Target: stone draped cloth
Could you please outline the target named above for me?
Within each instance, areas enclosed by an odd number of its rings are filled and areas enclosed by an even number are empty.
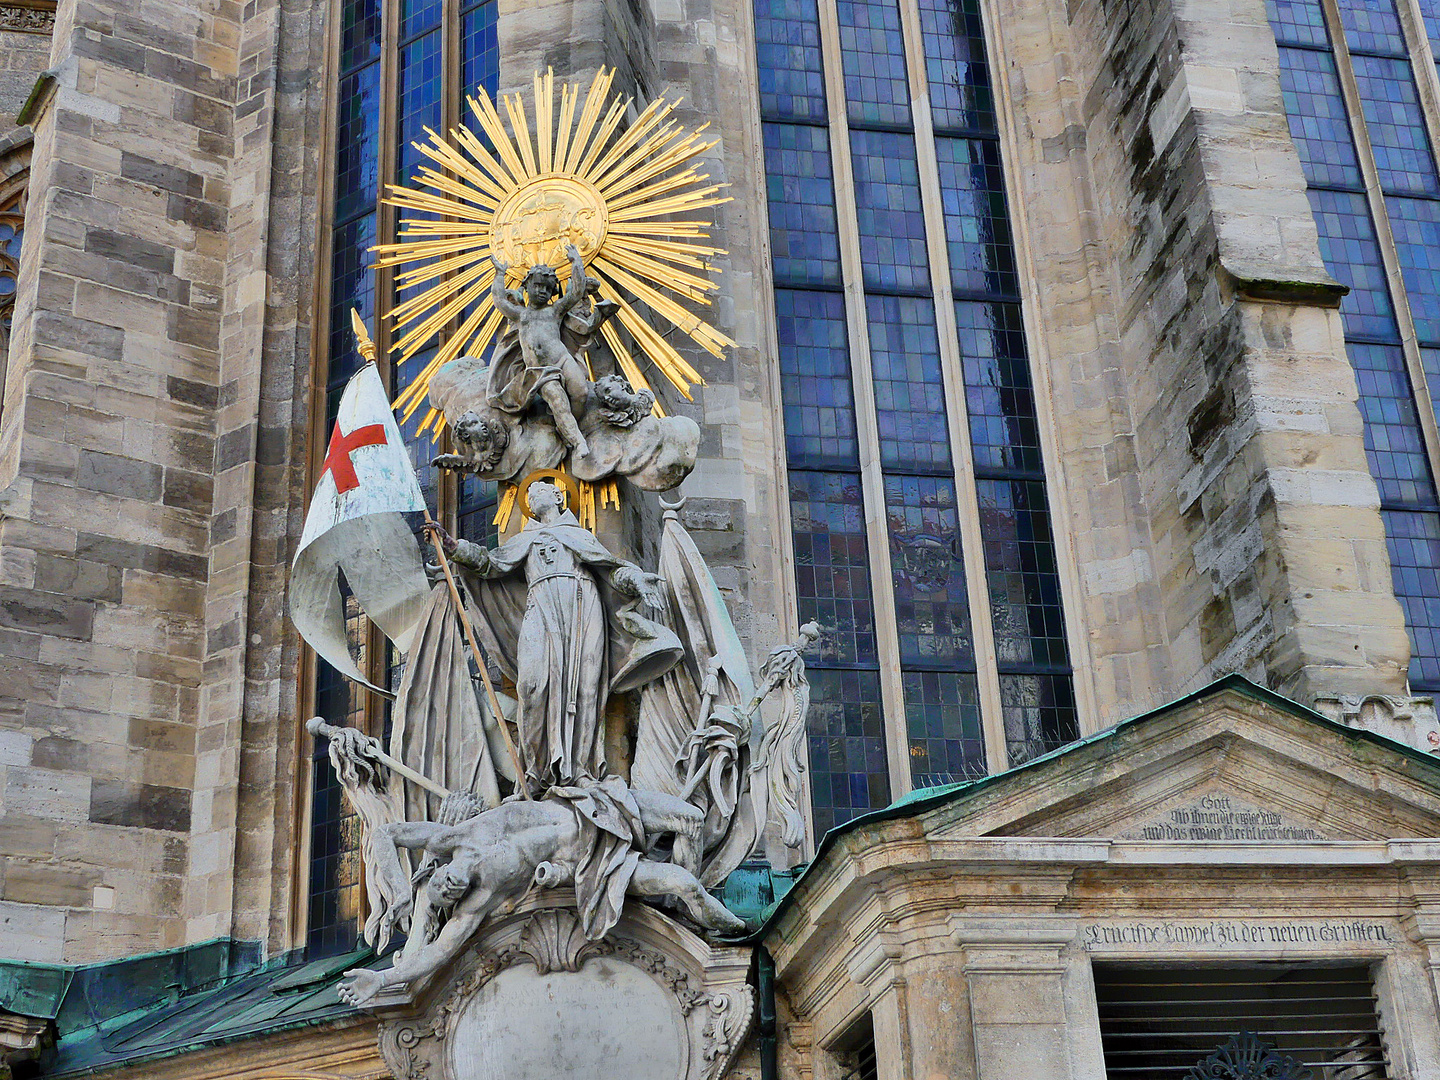
[[[597,783],[588,781],[580,786],[551,788],[550,796],[567,802],[576,816],[583,854],[574,869],[574,887],[582,929],[588,940],[601,940],[618,921],[623,909],[625,894],[645,847],[645,836],[638,807],[629,789],[620,777],[610,777]]]
[[[675,666],[684,651],[674,632],[639,613],[640,602],[615,588],[615,571],[630,566],[613,555],[567,511],[549,525],[530,519],[520,533],[491,552],[463,541],[455,556],[479,616],[474,627],[487,653],[517,688],[516,714],[522,762],[533,793],[539,795],[549,787],[605,778],[604,719],[608,695],[640,687]]]

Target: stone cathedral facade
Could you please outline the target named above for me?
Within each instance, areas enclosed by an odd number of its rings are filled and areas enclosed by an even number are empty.
[[[0,0],[0,1057],[0,1075],[353,1080],[427,1074],[452,1080],[600,1074],[490,1026],[465,1044],[437,1020],[353,1008],[337,990],[345,971],[374,965],[360,821],[309,718],[387,738],[390,708],[308,651],[288,618],[289,572],[345,386],[363,364],[349,313],[372,328],[388,393],[401,395],[441,342],[401,365],[389,313],[413,293],[370,249],[402,238],[386,189],[427,164],[415,143],[467,124],[467,95],[529,92],[536,72],[584,86],[603,68],[633,101],[617,131],[661,95],[681,98],[676,120],[713,138],[702,169],[730,200],[708,210],[722,356],[673,341],[704,382],[660,402],[702,433],[678,518],[713,573],[752,665],[813,619],[802,847],[771,833],[715,893],[750,933],[708,938],[633,900],[608,951],[585,953],[548,908],[472,952],[426,1010],[544,977],[552,989],[599,963],[626,987],[584,1021],[602,1043],[643,1013],[677,1078],[1180,1078],[1220,1054],[1292,1078],[1440,1078],[1440,720],[1440,69],[1440,7],[1427,0],[312,0]],[[403,427],[431,514],[458,538],[491,548],[516,532],[496,484],[431,467],[452,443]],[[595,533],[652,569],[663,519],[656,495],[629,489],[599,510]],[[368,680],[395,689],[401,658],[349,602],[350,651]],[[606,723],[615,747],[631,737],[623,710]]]

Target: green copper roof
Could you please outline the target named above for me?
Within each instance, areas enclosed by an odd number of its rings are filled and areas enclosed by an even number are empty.
[[[742,943],[761,944],[775,925],[801,883],[822,864],[841,837],[872,824],[911,817],[982,790],[1019,773],[1043,768],[1048,762],[1110,739],[1197,701],[1226,691],[1238,693],[1285,713],[1325,727],[1353,740],[1378,745],[1423,764],[1440,778],[1440,761],[1434,756],[1374,732],[1340,724],[1307,707],[1259,685],[1239,673],[1232,673],[1169,703],[1064,746],[1014,768],[970,781],[912,791],[884,808],[860,815],[828,831],[819,844],[814,858],[783,894],[778,893],[760,917],[758,926]]]
[[[212,1045],[285,1029],[343,1021],[356,1016],[356,1010],[340,1002],[336,988],[345,970],[358,966],[389,966],[390,959],[377,960],[368,949],[299,964],[288,958],[264,967],[258,965],[259,948],[253,944],[220,941],[92,966],[67,967],[9,962],[0,964],[0,1009],[56,1021],[56,1045],[41,1059],[41,1077],[88,1075],[111,1067],[170,1056]]]

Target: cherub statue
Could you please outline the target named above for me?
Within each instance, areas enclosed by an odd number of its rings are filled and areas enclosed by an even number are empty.
[[[544,263],[530,268],[523,281],[522,293],[506,289],[504,283],[509,264],[492,254],[496,272],[490,293],[496,308],[516,325],[524,368],[510,382],[498,387],[491,381],[491,400],[499,407],[522,411],[532,394],[538,393],[549,408],[561,437],[577,456],[589,455],[589,447],[577,421],[577,413],[582,413],[591,385],[582,364],[564,343],[561,332],[564,319],[586,294],[588,281],[580,251],[572,243],[564,249],[571,262],[571,274],[565,293],[554,299],[560,291],[557,273]]]

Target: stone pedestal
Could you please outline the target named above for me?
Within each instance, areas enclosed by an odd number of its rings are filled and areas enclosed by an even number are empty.
[[[596,1080],[630,1076],[656,1080],[715,1080],[724,1074],[751,1029],[755,1004],[753,988],[748,984],[749,950],[711,946],[674,921],[644,905],[631,905],[614,932],[598,943],[585,939],[569,901],[557,894],[562,906],[533,907],[500,921],[479,937],[447,977],[428,987],[398,987],[381,1009],[380,1051],[398,1080]]]

